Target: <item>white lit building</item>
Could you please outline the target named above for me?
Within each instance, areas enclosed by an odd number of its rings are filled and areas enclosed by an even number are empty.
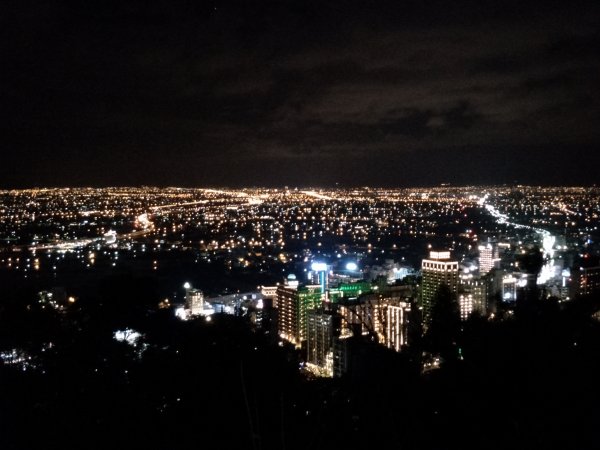
[[[422,299],[423,315],[424,321],[428,324],[430,319],[433,300],[440,285],[445,284],[449,287],[451,291],[457,292],[459,279],[459,265],[458,261],[451,260],[451,256],[449,251],[431,251],[429,258],[422,261]]]
[[[191,315],[200,315],[204,313],[204,297],[203,292],[197,289],[190,288],[186,290],[186,309],[188,309]]]
[[[401,351],[402,347],[408,345],[408,335],[409,315],[411,311],[411,306],[409,302],[396,298],[371,294],[361,298],[359,302],[340,306],[338,311],[341,318],[341,338],[348,337],[357,332],[363,335],[373,334],[379,343],[397,351]]]
[[[396,351],[400,351],[402,347],[408,345],[408,335],[407,331],[408,327],[408,315],[410,312],[410,304],[406,302],[400,302],[397,304],[387,306],[386,315],[386,340],[385,342],[387,347],[395,350]]]
[[[471,315],[474,310],[474,299],[473,294],[469,293],[461,293],[459,296],[459,301],[460,319],[464,321]]]
[[[487,278],[478,276],[471,273],[460,274],[459,302],[461,317],[462,320],[466,320],[469,315],[474,312],[478,312],[482,315],[486,315],[488,308],[488,291],[489,287]]]
[[[260,292],[263,296],[263,297],[272,299],[276,298],[277,292],[277,285],[273,286],[259,286]]]
[[[497,244],[489,241],[486,245],[482,245],[478,247],[479,251],[479,271],[482,276],[490,272],[493,268],[497,267],[500,261],[499,252]]]

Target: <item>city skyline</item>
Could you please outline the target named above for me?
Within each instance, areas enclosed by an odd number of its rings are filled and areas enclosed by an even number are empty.
[[[342,449],[539,448],[597,448],[600,405],[596,398],[600,364],[600,1],[471,0],[104,0],[96,2],[5,0],[0,8],[0,366],[2,449],[197,448],[271,450]]]
[[[600,162],[600,134],[595,124],[600,122],[598,67],[600,7],[592,2],[571,2],[567,5],[542,2],[510,2],[500,7],[493,2],[453,2],[381,2],[376,9],[357,2],[264,2],[257,6],[236,0],[192,4],[176,2],[94,4],[83,6],[35,2],[14,2],[7,7],[6,38],[0,48],[4,63],[2,97],[3,162],[0,166],[0,188],[24,188],[36,186],[107,186],[120,185],[195,186],[423,186],[449,183],[456,185],[517,183],[531,185],[591,185],[600,182],[595,168]]]
[[[596,448],[596,430],[597,404],[592,397],[600,371],[597,355],[600,338],[600,187],[440,187],[427,188],[283,189],[87,188],[0,190],[0,374],[7,384],[0,409],[10,412],[0,426],[9,448],[22,449],[45,447],[80,448],[83,441],[101,449],[118,442],[132,448],[192,447],[198,444],[197,423],[210,431],[202,442],[204,448],[290,448],[386,448],[392,446],[430,449],[490,442],[489,448],[520,447],[530,442],[578,441],[580,448]],[[99,430],[102,441],[89,441]],[[513,414],[513,426],[503,420]]]

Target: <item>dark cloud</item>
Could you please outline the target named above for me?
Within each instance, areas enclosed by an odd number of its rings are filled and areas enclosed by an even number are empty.
[[[9,186],[92,184],[274,185],[340,182],[379,185],[432,184],[449,180],[456,182],[545,182],[575,184],[598,182],[598,175],[588,169],[600,161],[594,149],[600,144],[600,80],[597,76],[600,65],[600,7],[592,2],[501,2],[383,1],[373,5],[358,1],[273,0],[262,2],[231,0],[192,2],[174,0],[151,2],[110,0],[90,3],[14,0],[3,5],[1,53],[3,66],[0,90],[3,162],[0,166],[0,185]],[[521,169],[523,160],[541,167],[536,171]]]

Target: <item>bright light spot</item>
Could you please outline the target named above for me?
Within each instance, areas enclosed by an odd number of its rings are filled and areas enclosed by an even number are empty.
[[[354,262],[350,262],[346,264],[346,269],[349,271],[356,271],[358,268],[357,264]]]
[[[175,316],[181,320],[187,320],[188,318],[188,314],[184,307],[180,307],[175,310]]]
[[[137,344],[137,341],[143,336],[138,332],[131,329],[126,329],[122,330],[118,330],[114,332],[114,339],[120,342],[125,342],[133,346]]]
[[[545,254],[551,258],[553,257],[554,253],[554,252],[553,248],[556,241],[556,237],[548,234],[544,236],[542,242],[543,249]]]
[[[325,263],[313,262],[310,269],[316,272],[327,271],[327,266]]]

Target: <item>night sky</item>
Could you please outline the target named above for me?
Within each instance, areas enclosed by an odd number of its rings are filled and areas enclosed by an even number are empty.
[[[0,84],[1,124],[0,187],[147,185],[182,186],[424,186],[442,183],[463,184],[511,183],[587,185],[600,182],[600,2],[561,2],[340,1],[334,0],[260,1],[46,1],[4,0],[0,9]]]

